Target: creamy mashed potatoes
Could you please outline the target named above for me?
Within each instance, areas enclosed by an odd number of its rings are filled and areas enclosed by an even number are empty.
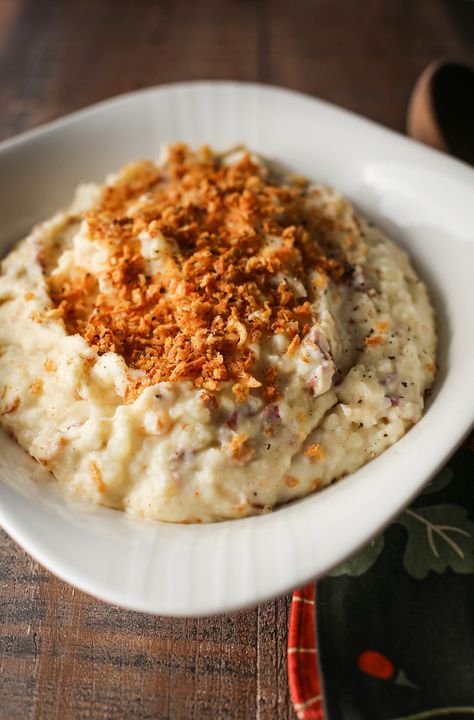
[[[201,522],[259,513],[319,489],[368,462],[399,439],[421,417],[425,393],[435,373],[435,335],[433,313],[427,293],[404,252],[358,214],[338,192],[283,173],[257,157],[243,153],[220,157],[205,147],[194,155],[184,146],[172,146],[161,165],[140,161],[108,179],[104,186],[81,186],[71,207],[38,226],[2,263],[0,282],[0,421],[24,449],[52,472],[69,494],[116,508],[165,521]]]

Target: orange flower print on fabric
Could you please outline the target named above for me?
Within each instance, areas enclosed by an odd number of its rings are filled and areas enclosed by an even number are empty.
[[[367,650],[359,655],[357,662],[359,669],[366,674],[379,679],[388,680],[394,676],[394,665],[389,659],[378,651],[371,650]]]

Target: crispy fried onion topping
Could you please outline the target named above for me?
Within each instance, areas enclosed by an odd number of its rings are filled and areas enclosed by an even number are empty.
[[[234,165],[204,147],[194,154],[182,144],[171,146],[166,163],[160,167],[146,161],[126,167],[115,183],[105,186],[99,203],[84,215],[89,239],[104,247],[108,261],[96,275],[78,267],[72,274],[51,273],[48,278],[50,297],[60,311],[68,333],[80,333],[99,354],[112,351],[121,355],[128,366],[144,372],[131,382],[128,395],[135,398],[145,386],[161,381],[189,381],[209,391],[215,391],[223,381],[231,381],[236,397],[243,401],[252,387],[273,395],[268,369],[254,375],[255,354],[251,346],[270,334],[286,333],[294,348],[311,323],[309,272],[315,269],[337,281],[344,271],[340,262],[326,257],[305,219],[304,183],[283,184],[262,164],[246,153]]]

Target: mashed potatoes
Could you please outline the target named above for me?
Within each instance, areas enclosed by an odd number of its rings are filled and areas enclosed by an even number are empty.
[[[321,488],[369,461],[395,442],[422,416],[424,394],[435,373],[435,335],[433,313],[425,287],[413,270],[405,253],[355,212],[352,206],[333,190],[287,175],[247,152],[221,157],[204,148],[195,154],[180,145],[171,147],[162,165],[144,162],[128,166],[101,186],[81,186],[71,207],[41,224],[3,261],[0,279],[0,420],[21,446],[53,473],[69,494],[163,521],[203,522],[258,513]]]

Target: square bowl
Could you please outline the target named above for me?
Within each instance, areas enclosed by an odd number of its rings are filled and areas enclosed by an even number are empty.
[[[0,436],[0,523],[13,538],[48,569],[79,588],[106,601],[132,609],[168,615],[195,615],[222,612],[265,600],[326,573],[374,536],[417,494],[470,429],[474,405],[474,330],[472,321],[474,306],[474,241],[472,215],[474,172],[463,164],[327,103],[284,89],[236,82],[201,82],[151,88],[106,101],[0,144],[0,251],[2,255],[38,221],[70,202],[75,186],[82,181],[102,181],[110,171],[138,158],[157,158],[161,144],[181,140],[195,147],[205,142],[221,150],[242,142],[259,153],[277,159],[295,171],[335,187],[409,252],[420,275],[426,282],[437,311],[439,342],[439,369],[432,397],[420,422],[381,456],[329,488],[264,515],[206,525],[176,525],[140,519],[110,509],[67,499],[50,476],[2,432]]]

